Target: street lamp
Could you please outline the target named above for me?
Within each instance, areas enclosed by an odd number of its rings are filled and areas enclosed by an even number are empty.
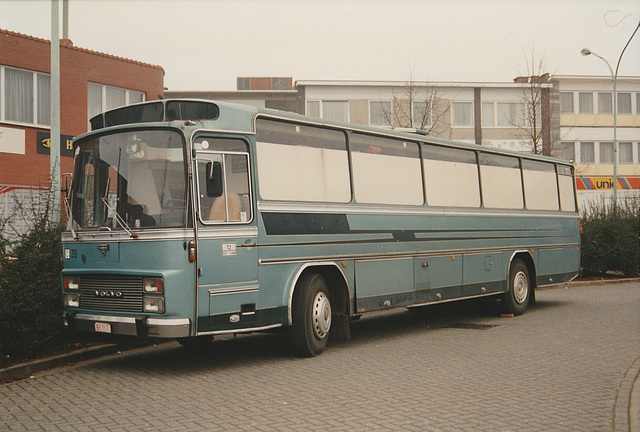
[[[617,197],[618,179],[617,175],[618,153],[617,130],[617,113],[618,109],[617,102],[616,84],[620,63],[623,55],[631,41],[640,27],[640,21],[621,52],[616,66],[615,73],[609,63],[606,59],[587,48],[582,49],[580,53],[584,56],[594,55],[596,57],[604,61],[608,67],[612,76],[613,92],[613,202],[614,212],[617,208]]]

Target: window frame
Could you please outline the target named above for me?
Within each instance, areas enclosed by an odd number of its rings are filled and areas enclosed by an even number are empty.
[[[40,128],[51,129],[51,123],[50,100],[51,94],[50,87],[51,81],[50,74],[32,70],[10,66],[0,65],[0,121],[7,124],[30,125]],[[6,69],[15,70],[21,72],[31,74],[31,88],[32,92],[31,99],[31,121],[25,120],[14,120],[6,118],[7,112],[7,108]],[[42,76],[48,78],[49,86],[49,90],[47,94],[43,95],[43,100],[40,101],[39,80]],[[41,110],[41,105],[45,106],[49,116],[48,123],[39,122],[41,114],[45,114]]]
[[[324,105],[327,103],[342,103],[346,104],[346,119],[337,120],[331,119],[331,121],[349,122],[350,113],[349,110],[349,100],[331,100],[313,99],[309,99],[305,101],[305,115],[315,117],[315,116],[309,113],[308,103],[319,103],[318,114],[317,118],[325,119],[324,112]]]
[[[451,128],[473,128],[475,123],[474,102],[472,101],[451,101]],[[470,107],[469,115],[470,121],[471,122],[462,124],[457,124],[456,119],[456,110],[457,112],[456,106],[460,107],[464,106],[466,107]],[[465,115],[466,118],[466,112]]]
[[[617,106],[617,114],[621,114],[625,115],[632,114],[633,109],[632,96],[631,98],[632,93],[630,92],[616,92]],[[627,95],[628,97],[628,110],[626,109],[623,111],[621,108],[621,104],[623,101],[623,99],[621,99],[621,96],[625,96],[624,104],[625,103],[627,102],[626,97]]]
[[[91,128],[89,120],[96,115],[106,111],[121,107],[107,107],[107,93],[108,89],[124,90],[124,105],[120,106],[127,106],[132,104],[131,99],[131,94],[134,93],[142,95],[142,102],[146,102],[146,93],[142,91],[114,86],[90,81],[87,81],[87,123],[89,126],[89,131]],[[100,93],[101,97],[100,102],[101,107],[99,113],[91,113],[89,110],[90,102],[90,92],[89,90],[90,86],[95,86],[100,88]],[[132,103],[140,103],[138,100]]]
[[[378,127],[387,128],[393,128],[393,102],[390,100],[369,100],[369,125]],[[381,105],[380,106],[380,111],[375,113],[379,120],[383,120],[383,121],[374,123],[373,120],[374,111],[373,106],[377,104]],[[383,104],[388,104],[388,108],[389,118],[385,118]]]
[[[594,103],[593,92],[578,92],[578,114],[594,114]],[[583,97],[585,99],[583,102]]]
[[[206,134],[201,134],[194,138],[194,144],[202,140],[210,140],[214,142],[217,140],[231,140],[240,142],[244,144],[247,149],[242,151],[238,150],[216,149],[214,144],[213,148],[199,148],[197,152],[196,165],[196,182],[198,218],[199,222],[205,225],[244,225],[251,224],[255,217],[253,209],[252,175],[249,148],[249,143],[244,139],[240,137],[213,136]],[[214,160],[213,155],[220,156],[222,163],[223,191],[222,196],[214,198],[212,204],[217,198],[225,197],[225,201],[226,219],[228,219],[229,214],[228,207],[228,173],[234,174],[234,169],[233,162],[228,167],[227,156],[241,156],[245,158],[246,162],[246,173],[248,193],[248,204],[249,216],[246,220],[214,220],[208,218],[209,211],[206,218],[203,216],[201,194],[200,164],[209,162]]]
[[[574,92],[570,91],[571,92],[560,92],[560,97],[559,95],[560,101],[560,114],[575,114],[575,97]],[[566,99],[570,96],[570,101],[568,100],[563,100],[563,96]],[[570,103],[570,110],[566,110],[569,108],[569,101]]]
[[[613,94],[610,92],[598,92],[597,95],[598,103],[597,101],[598,109],[598,114],[613,114]],[[603,105],[609,105],[604,107],[608,109],[602,110]],[[607,96],[608,100],[602,98],[603,96]]]

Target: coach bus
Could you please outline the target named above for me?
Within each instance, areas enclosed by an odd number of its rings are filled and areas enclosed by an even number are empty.
[[[329,339],[349,339],[349,322],[367,312],[495,296],[506,314],[521,315],[534,300],[536,286],[564,282],[578,276],[580,239],[573,166],[562,160],[439,139],[423,135],[334,122],[284,112],[202,100],[160,100],[110,110],[91,119],[91,131],[75,139],[75,166],[66,201],[70,221],[63,235],[64,268],[62,278],[66,323],[72,330],[176,339],[187,345],[216,335],[287,328],[294,352],[312,357],[323,351]]]

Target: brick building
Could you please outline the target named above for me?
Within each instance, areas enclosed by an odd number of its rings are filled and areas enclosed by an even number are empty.
[[[50,116],[50,41],[0,29],[0,216],[9,214],[15,202],[14,196],[28,199],[32,190],[48,185],[50,166],[49,156]],[[88,119],[99,112],[119,106],[163,97],[164,71],[161,67],[73,46],[71,40],[65,39],[61,41],[60,58],[60,76],[61,173],[71,172],[73,155],[69,140],[88,130]]]

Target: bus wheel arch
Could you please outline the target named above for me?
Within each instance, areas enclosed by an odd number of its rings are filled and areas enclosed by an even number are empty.
[[[289,298],[289,323],[292,327],[291,332],[296,353],[306,356],[316,356],[323,350],[328,338],[332,340],[348,340],[350,336],[348,317],[349,313],[349,299],[347,282],[342,272],[334,263],[329,264],[306,265],[301,268],[295,278]],[[313,324],[310,321],[315,313],[316,317],[329,309],[331,316]],[[330,334],[324,335],[325,330]]]

